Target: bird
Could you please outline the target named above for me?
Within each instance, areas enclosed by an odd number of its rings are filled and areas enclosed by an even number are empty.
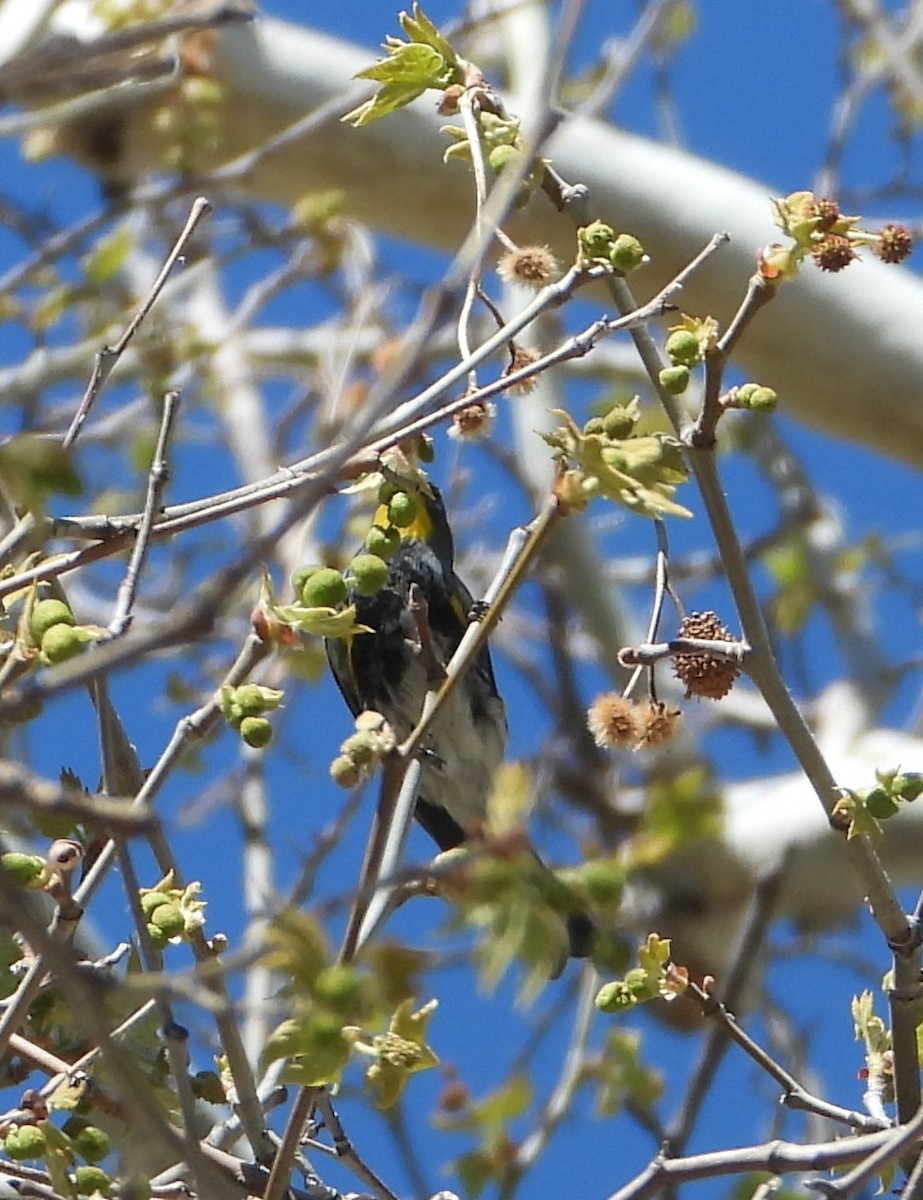
[[[402,742],[417,724],[427,692],[433,689],[432,657],[441,669],[449,662],[478,609],[471,592],[455,571],[454,539],[440,490],[428,480],[415,493],[414,519],[399,529],[400,540],[390,560],[385,586],[367,597],[352,589],[349,599],[356,606],[356,621],[371,631],[346,638],[327,638],[326,651],[333,677],[354,717],[367,710],[379,711]],[[434,720],[422,753],[419,789],[414,817],[442,852],[456,848],[483,829],[494,775],[504,758],[508,732],[505,705],[497,687],[489,647],[484,642]],[[590,917],[580,911],[566,917],[571,957],[585,957],[590,953],[596,930]],[[425,616],[419,618],[411,608],[411,590],[425,602]],[[372,526],[387,526],[387,509],[383,505],[376,514]],[[426,654],[420,652],[421,624],[429,644]]]

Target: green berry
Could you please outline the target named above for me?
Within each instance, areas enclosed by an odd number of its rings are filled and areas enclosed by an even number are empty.
[[[677,395],[685,391],[689,384],[690,372],[688,367],[678,365],[662,369],[659,374],[660,384],[671,394]]]
[[[878,820],[883,820],[892,817],[898,810],[898,805],[896,801],[884,788],[879,786],[870,790],[865,799],[865,806],[867,811]]]
[[[385,527],[375,524],[370,529],[365,539],[365,546],[369,553],[386,561],[391,559],[397,551],[400,545],[400,535],[398,530],[392,526]]]
[[[273,736],[272,724],[265,718],[249,716],[244,718],[240,723],[239,730],[242,739],[250,748],[263,749],[271,743]]]
[[[33,607],[30,619],[30,631],[35,642],[41,643],[44,633],[53,626],[61,624],[73,626],[76,622],[75,618],[68,605],[59,599],[49,598],[38,601]]]
[[[165,905],[159,905],[150,915],[150,924],[160,930],[168,939],[182,934],[185,929],[185,920],[182,910],[175,902],[170,901]]]
[[[46,863],[39,857],[19,852],[6,852],[0,858],[3,869],[16,886],[26,888],[40,879],[46,871]]]
[[[291,580],[292,588],[295,596],[298,597],[302,595],[304,587],[310,577],[318,571],[324,569],[321,564],[310,564],[298,568],[292,573]]]
[[[40,1158],[44,1156],[46,1149],[46,1140],[43,1131],[34,1125],[23,1125],[11,1131],[6,1137],[4,1144],[4,1148],[9,1157],[15,1161]]]
[[[59,623],[46,630],[41,641],[41,656],[48,664],[56,664],[67,660],[79,654],[85,644],[85,640],[76,629],[67,624]]]
[[[682,365],[690,367],[699,362],[701,358],[701,346],[698,338],[691,330],[682,329],[673,331],[667,339],[665,346],[666,354],[674,365]]]
[[[645,253],[642,245],[638,239],[631,235],[623,233],[617,236],[612,245],[609,255],[610,262],[616,269],[626,273],[635,269],[645,261]]]
[[[407,528],[411,525],[417,516],[418,504],[416,497],[407,492],[397,492],[392,498],[388,507],[388,517],[391,524],[399,529]]]
[[[302,590],[302,600],[305,606],[310,608],[319,607],[335,608],[347,598],[347,586],[342,574],[333,568],[323,567],[314,572],[306,582]]]
[[[93,1164],[102,1160],[110,1153],[110,1139],[104,1130],[92,1125],[86,1125],[71,1137],[78,1154],[88,1163]]]
[[[362,596],[370,596],[380,591],[387,581],[389,570],[387,562],[375,554],[363,554],[355,556],[350,565],[350,570],[358,593]]]
[[[614,243],[614,232],[612,227],[598,220],[578,230],[578,248],[582,257],[590,259],[608,259]]]
[[[109,1195],[111,1187],[111,1181],[108,1175],[100,1167],[87,1165],[78,1167],[74,1174],[76,1188],[78,1195],[89,1195],[98,1192],[105,1196]]]
[[[583,431],[585,435],[605,435],[605,425],[604,421],[601,417],[597,416],[591,418],[585,423]]]
[[[378,503],[383,506],[389,505],[391,500],[396,493],[402,489],[396,484],[390,480],[384,480],[380,485],[378,489],[377,496]]]

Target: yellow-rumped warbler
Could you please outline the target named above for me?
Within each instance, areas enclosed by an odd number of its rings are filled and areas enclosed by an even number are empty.
[[[441,495],[435,486],[427,483],[416,492],[417,512],[412,524],[400,530],[400,543],[390,562],[386,585],[372,596],[350,595],[359,623],[373,630],[347,639],[327,639],[327,656],[335,679],[354,716],[367,709],[381,713],[402,741],[418,722],[426,693],[433,686],[419,650],[420,631],[409,605],[411,585],[417,585],[426,604],[426,621],[434,655],[446,666],[466,631],[475,605],[471,594],[454,570],[454,541]],[[489,649],[483,646],[431,727],[421,763],[420,788],[415,811],[416,819],[443,851],[454,848],[483,827],[493,775],[503,759],[507,736],[505,706],[496,685]],[[591,919],[579,914],[567,918],[572,955],[587,955],[593,935]]]

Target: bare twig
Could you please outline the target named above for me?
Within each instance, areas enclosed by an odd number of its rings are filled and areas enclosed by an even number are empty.
[[[137,536],[127,571],[117,595],[116,608],[108,627],[108,634],[113,637],[120,637],[130,625],[133,605],[143,566],[150,544],[151,534],[157,514],[160,509],[160,499],[168,479],[166,456],[167,445],[171,436],[177,409],[178,393],[172,391],[165,394],[160,430],[150,470],[145,508],[138,529]]]
[[[71,446],[79,434],[89,412],[105,386],[118,359],[152,308],[161,292],[171,271],[183,254],[198,224],[211,207],[207,199],[200,197],[194,201],[188,220],[144,301],[122,335],[113,347],[103,347],[98,353],[93,372],[77,411],[62,443],[65,449]]]

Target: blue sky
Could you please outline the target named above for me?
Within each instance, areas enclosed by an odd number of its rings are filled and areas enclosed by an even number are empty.
[[[669,74],[685,148],[766,182],[768,196],[810,186],[823,155],[838,83],[835,43],[837,20],[832,1],[774,0],[741,4],[700,0],[696,32],[671,63]],[[289,881],[307,838],[333,817],[339,799],[326,784],[326,763],[349,724],[333,690],[293,696],[279,722],[290,736],[303,723],[305,744],[268,762],[273,829],[281,850],[282,887]],[[855,1077],[862,1058],[852,1044],[846,997],[861,986],[875,986],[887,963],[875,935],[868,930],[849,948],[869,957],[870,969],[864,973],[817,959],[775,967],[771,985],[793,1013],[798,1032],[809,1031],[821,1077],[832,1099],[859,1106],[862,1086]],[[915,473],[801,429],[783,415],[778,419],[792,447],[809,463],[817,485],[841,506],[853,538],[881,530],[891,535],[917,534],[923,490]],[[478,1095],[496,1085],[523,1022],[534,1022],[561,997],[568,981],[552,986],[532,1014],[515,1013],[513,984],[506,982],[492,999],[472,993],[469,975],[449,971],[435,980],[444,998],[433,1027],[433,1040],[445,1061],[455,1060]],[[603,1197],[643,1166],[657,1148],[626,1121],[600,1125],[583,1097],[526,1189],[543,1197],[571,1191],[583,1197]],[[718,1148],[762,1138],[773,1103],[771,1087],[731,1054],[693,1142],[694,1149]],[[69,165],[56,162],[32,168],[21,165],[15,144],[0,143],[1,192],[49,209],[61,223],[96,209],[95,183]],[[306,23],[368,46],[370,62],[383,35],[396,30],[396,9],[388,3],[301,3],[279,0],[261,6],[269,15]],[[198,869],[203,842],[216,851],[203,866],[215,914],[235,887],[240,831],[234,819],[210,816],[184,836],[190,870]],[[858,189],[878,186],[890,179],[896,160],[883,103],[872,100],[845,157],[846,181]],[[428,1163],[430,1187],[453,1186],[434,1166],[463,1151],[466,1139],[433,1132],[425,1115],[441,1082],[435,1074],[414,1080],[407,1106],[408,1129]],[[696,1043],[641,1018],[650,1059],[663,1070],[671,1106],[696,1055]],[[638,134],[661,136],[654,73],[643,67],[621,97],[611,117]],[[636,7],[597,0],[588,4],[572,61],[585,64],[604,39],[628,30]],[[408,1191],[385,1130],[359,1116],[348,1129],[368,1159],[400,1191]],[[898,657],[920,650],[919,625],[908,597],[888,592],[880,612]],[[727,485],[738,498],[743,533],[754,534],[770,517],[745,464],[729,461]],[[510,664],[497,665],[511,707],[513,753],[535,751],[529,703]],[[830,630],[821,621],[812,626],[803,673],[816,687],[841,671]],[[180,709],[165,707],[131,725],[144,761],[157,755]],[[97,769],[93,742],[69,745],[66,739],[38,747],[38,758],[53,775],[64,744],[70,764],[93,782]],[[553,1085],[567,1023],[536,1060],[536,1083],[545,1090]],[[887,715],[894,725],[905,721],[918,693],[912,677],[897,690]],[[183,780],[167,798],[171,818],[186,809],[208,776]],[[134,678],[115,681],[116,699],[130,718],[142,711]],[[15,362],[27,339],[13,329],[0,331],[0,367]],[[358,833],[345,844],[326,881],[350,870],[362,846]],[[427,252],[408,259],[411,276],[425,280],[440,266],[440,257]],[[0,273],[18,261],[22,245],[0,229]],[[227,740],[202,752],[204,761],[220,770],[234,750]],[[899,560],[921,587],[919,547],[913,544]],[[902,198],[899,212],[870,206],[869,215],[919,219],[918,211]],[[458,16],[454,4],[433,0],[426,10],[437,23]],[[751,775],[756,751],[749,743],[729,774]],[[180,469],[176,486],[201,494],[202,480]],[[759,761],[759,770],[787,769],[787,758],[777,753]],[[387,265],[408,252],[385,245],[381,253]],[[587,669],[587,699],[599,684],[601,673]],[[414,916],[404,913],[397,928],[417,932]],[[145,687],[153,694],[162,682],[156,668]],[[317,712],[343,716],[323,729]],[[430,936],[438,918],[428,912],[424,922]],[[69,721],[81,706],[61,710]]]

